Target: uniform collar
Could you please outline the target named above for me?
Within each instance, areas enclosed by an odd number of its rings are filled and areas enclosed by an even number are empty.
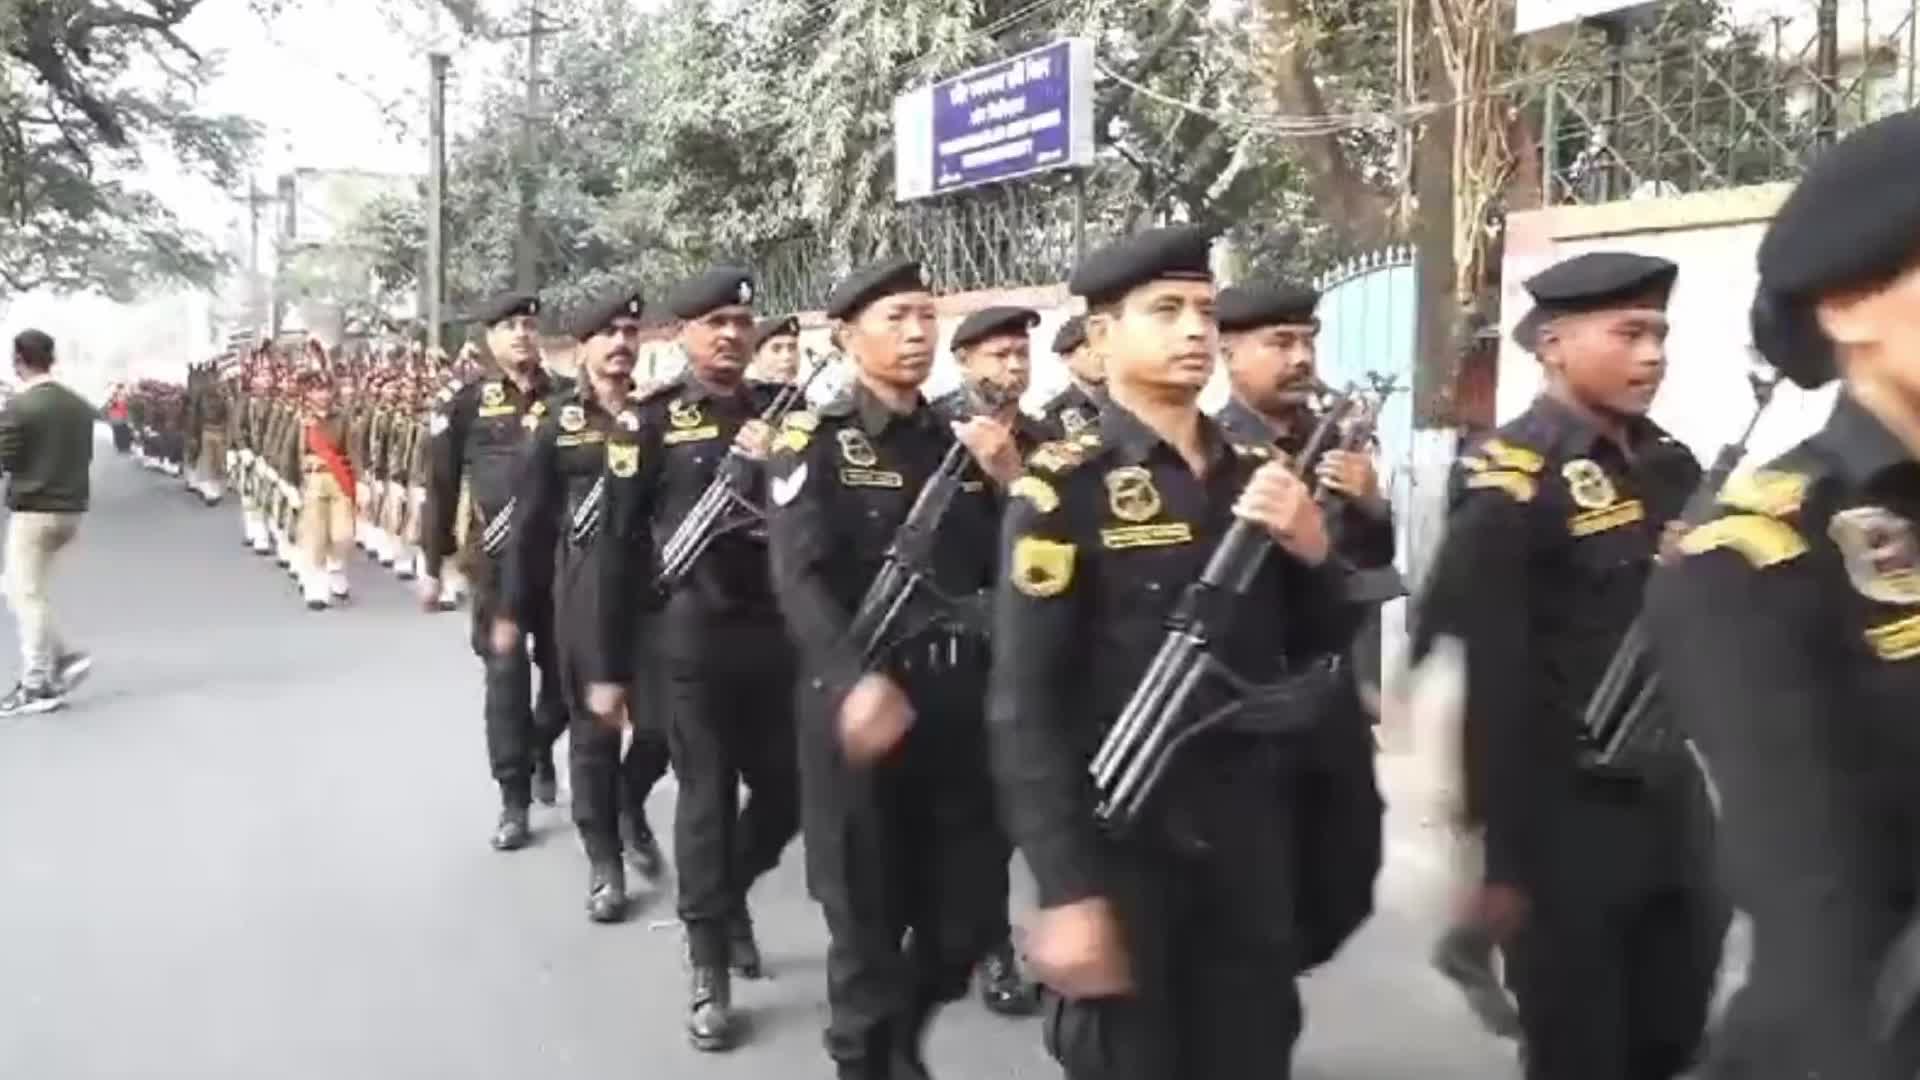
[[[1886,471],[1904,466],[1912,467],[1917,463],[1909,449],[1870,412],[1849,394],[1841,392],[1820,439],[1835,454],[1851,484],[1861,486]]]
[[[1234,436],[1257,441],[1265,445],[1282,447],[1290,450],[1297,449],[1308,433],[1278,425],[1271,419],[1245,403],[1237,397],[1232,397],[1215,418],[1223,430]]]
[[[860,425],[870,437],[879,437],[892,426],[898,424],[925,426],[930,410],[925,398],[916,394],[914,410],[906,414],[896,413],[868,389],[864,382],[856,382],[853,391],[852,410]]]
[[[1548,444],[1541,448],[1554,456],[1570,458],[1588,457],[1594,454],[1597,447],[1605,446],[1617,454],[1622,450],[1586,418],[1550,395],[1541,394],[1535,401],[1529,412],[1546,426]],[[1628,420],[1626,427],[1629,449],[1637,454],[1646,450],[1659,441],[1663,433],[1659,427],[1645,417],[1635,417]]]
[[[1102,405],[1100,419],[1100,440],[1103,446],[1110,446],[1117,457],[1127,464],[1144,464],[1159,449],[1179,460],[1180,454],[1132,412],[1108,398]],[[1203,413],[1199,416],[1201,440],[1210,465],[1231,454],[1227,440],[1219,424]]]
[[[750,385],[744,380],[731,392],[725,392],[700,380],[689,371],[683,379],[682,399],[690,401],[724,401],[745,400],[750,392]]]

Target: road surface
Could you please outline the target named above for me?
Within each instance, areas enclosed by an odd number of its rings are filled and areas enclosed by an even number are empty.
[[[426,616],[384,571],[358,561],[350,610],[304,612],[283,572],[242,550],[234,508],[204,509],[172,481],[114,455],[102,436],[94,507],[54,594],[62,626],[98,657],[94,675],[65,712],[0,723],[0,1076],[22,1080],[482,1080],[645,1077],[656,1080],[831,1076],[818,1038],[823,1016],[823,926],[803,892],[798,851],[754,895],[771,979],[735,986],[753,1031],[750,1045],[724,1057],[696,1054],[681,1036],[683,981],[670,895],[657,896],[624,926],[592,926],[583,915],[585,867],[563,805],[535,811],[538,845],[508,856],[487,848],[496,807],[481,740],[478,666],[466,647],[465,613]],[[1437,906],[1424,837],[1397,823],[1377,918],[1306,991],[1308,1023],[1295,1075],[1303,1080],[1496,1080],[1513,1074],[1509,1048],[1476,1032],[1450,990],[1423,966]],[[970,998],[940,1016],[928,1058],[942,1080],[1024,1080],[1058,1076],[1040,1049],[1037,1024],[993,1017]],[[670,838],[671,780],[654,793],[654,823]]]

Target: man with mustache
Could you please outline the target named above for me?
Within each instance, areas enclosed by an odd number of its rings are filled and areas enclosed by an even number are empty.
[[[966,447],[959,487],[935,531],[926,597],[975,598],[992,583],[1000,488],[1017,476],[1019,460],[1011,430],[989,417],[954,423],[937,413],[919,393],[932,365],[938,329],[934,298],[917,262],[897,260],[858,270],[837,286],[826,302],[838,343],[857,367],[856,383],[842,400],[788,417],[770,462],[771,550],[775,589],[801,659],[799,738],[808,883],[829,927],[827,1047],[842,1080],[916,1080],[927,1075],[920,1044],[937,1008],[965,994],[971,973],[1004,920],[1006,858],[985,766],[983,681],[987,642],[936,608],[916,607],[876,656],[849,635],[851,621],[910,508],[957,440]]]
[[[532,842],[528,808],[536,795],[549,806],[558,798],[551,747],[566,724],[550,610],[541,590],[531,589],[516,626],[534,639],[531,661],[524,648],[502,654],[493,647],[494,620],[500,604],[500,564],[485,551],[484,537],[508,526],[516,464],[528,434],[525,416],[554,389],[536,347],[541,301],[533,295],[513,293],[484,304],[472,321],[485,326],[484,345],[498,369],[447,394],[430,422],[429,479],[423,512],[421,602],[427,611],[440,611],[440,576],[445,559],[455,551],[456,515],[465,481],[471,517],[465,574],[473,590],[471,646],[485,667],[484,710],[488,759],[502,798],[502,812],[490,842],[497,851],[514,851]],[[535,665],[541,674],[537,705],[532,680]]]
[[[1679,268],[1667,260],[1626,253],[1590,253],[1566,260],[1525,281],[1535,303],[1513,334],[1542,364],[1546,385],[1529,409],[1462,456],[1455,471],[1447,537],[1430,570],[1420,620],[1422,638],[1454,637],[1463,647],[1466,682],[1462,739],[1466,813],[1483,835],[1484,862],[1467,917],[1501,947],[1519,1009],[1528,1080],[1657,1080],[1686,1072],[1700,1047],[1728,918],[1711,870],[1711,811],[1699,773],[1685,747],[1672,744],[1629,768],[1598,763],[1586,738],[1585,711],[1615,653],[1640,612],[1645,582],[1703,473],[1690,452],[1646,417],[1666,370],[1667,304]]]
[[[1056,332],[1051,348],[1069,370],[1071,380],[1070,385],[1041,408],[1041,417],[1052,438],[1063,439],[1075,436],[1097,419],[1104,396],[1105,375],[1101,358],[1087,343],[1084,315],[1075,315],[1066,320]]]
[[[596,702],[603,716],[616,712],[634,653],[633,635],[641,612],[656,615],[651,621],[679,790],[674,830],[678,901],[692,971],[686,1032],[697,1050],[730,1050],[739,1032],[732,1011],[731,974],[757,979],[761,967],[746,898],[755,880],[775,866],[798,828],[798,791],[792,722],[795,662],[772,590],[763,535],[753,508],[764,498],[761,472],[772,432],[759,417],[771,403],[774,388],[745,381],[753,328],[751,275],[722,265],[677,286],[667,299],[689,362],[682,376],[636,400],[626,415],[627,427],[608,453],[608,543]],[[735,495],[744,501],[718,519],[708,545],[679,580],[655,587],[656,557],[723,469],[730,470]],[[737,795],[742,782],[750,794],[743,809]]]
[[[532,431],[516,481],[511,535],[504,558],[503,586],[490,634],[497,658],[506,658],[525,649],[521,619],[551,607],[562,693],[567,707],[572,814],[589,862],[587,913],[594,922],[613,923],[624,919],[628,903],[621,842],[622,808],[643,804],[653,779],[638,782],[622,775],[619,727],[602,723],[589,708],[587,689],[593,670],[601,598],[599,561],[616,554],[574,530],[574,517],[603,474],[608,446],[632,391],[631,376],[644,299],[637,291],[623,289],[588,305],[570,319],[569,334],[581,343],[581,378],[570,387],[531,407],[525,420]]]

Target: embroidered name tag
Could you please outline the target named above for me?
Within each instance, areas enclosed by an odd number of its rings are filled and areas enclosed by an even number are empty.
[[[985,486],[985,481],[974,481],[962,481],[960,490],[970,493],[976,493],[984,490]]]
[[[1863,637],[1881,659],[1887,661],[1897,661],[1911,659],[1920,655],[1920,616],[1911,616],[1899,620],[1866,629],[1863,633]]]
[[[1185,544],[1193,541],[1191,524],[1183,522],[1155,524],[1105,528],[1101,530],[1101,539],[1104,547],[1115,550]]]
[[[562,448],[602,443],[605,439],[605,433],[597,431],[585,431],[573,434],[564,434],[556,438],[555,445]]]
[[[502,416],[515,415],[517,411],[516,407],[510,404],[491,406],[481,406],[477,412],[479,418],[493,418]]]
[[[870,487],[896,489],[903,487],[903,477],[899,472],[846,467],[839,470],[839,477],[842,484],[849,487]]]
[[[1568,520],[1569,532],[1577,538],[1613,529],[1644,520],[1644,506],[1637,500],[1628,500],[1613,505],[1575,515]]]
[[[720,432],[718,426],[705,426],[695,428],[669,431],[663,438],[664,445],[675,445],[688,442],[708,440],[719,437]]]

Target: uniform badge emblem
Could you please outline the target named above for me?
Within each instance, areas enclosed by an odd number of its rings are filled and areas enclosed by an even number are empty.
[[[608,444],[606,450],[608,470],[617,478],[630,478],[637,472],[639,461],[639,449],[636,444]]]
[[[583,430],[586,425],[586,419],[583,408],[577,404],[566,404],[561,410],[559,417],[560,426],[565,431],[571,433]]]
[[[737,298],[740,304],[747,304],[752,301],[753,291],[751,283],[744,280],[739,283],[737,294]]]
[[[1137,466],[1126,466],[1109,471],[1104,478],[1109,495],[1109,507],[1115,517],[1127,522],[1144,522],[1156,516],[1162,508],[1162,501],[1148,469]]]
[[[1069,408],[1062,412],[1060,418],[1064,432],[1068,435],[1075,435],[1087,426],[1087,419],[1078,408]]]
[[[702,418],[701,409],[697,403],[677,399],[669,403],[668,408],[669,421],[674,428],[681,429],[692,428],[700,424]]]
[[[1885,508],[1868,506],[1850,509],[1834,514],[1829,526],[1829,533],[1841,552],[1849,578],[1859,593],[1880,603],[1907,606],[1920,605],[1920,549],[1912,523]]]
[[[872,445],[862,431],[851,428],[843,428],[836,432],[843,460],[849,465],[860,468],[871,467],[877,463],[877,455]]]
[[[1077,552],[1074,545],[1023,535],[1014,544],[1010,581],[1021,594],[1038,599],[1054,597],[1065,591],[1072,581]]]
[[[1601,509],[1612,505],[1617,499],[1617,494],[1609,478],[1599,464],[1589,459],[1577,459],[1567,463],[1561,470],[1568,486],[1570,496],[1576,505],[1584,509]]]
[[[504,404],[505,400],[504,388],[498,382],[489,382],[482,388],[482,404],[486,407],[498,407]]]

